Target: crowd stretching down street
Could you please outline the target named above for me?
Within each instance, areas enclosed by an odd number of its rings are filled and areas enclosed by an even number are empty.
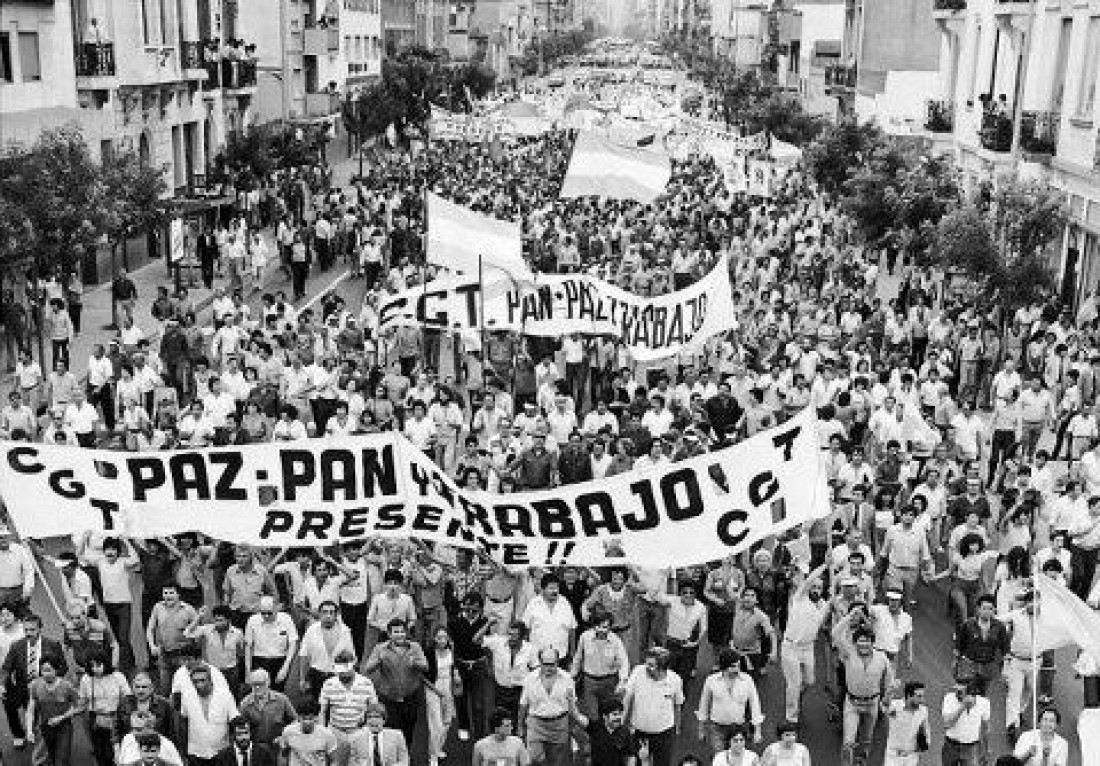
[[[327,547],[260,548],[212,539],[201,530],[160,539],[75,530],[71,539],[24,540],[13,523],[0,530],[0,687],[4,759],[45,765],[394,766],[401,764],[657,766],[873,766],[1074,766],[1100,763],[1076,732],[1100,706],[1100,657],[1065,650],[1035,653],[1036,575],[1045,575],[1100,609],[1100,327],[1093,301],[1073,317],[1052,299],[1011,313],[950,290],[944,275],[857,241],[852,222],[798,164],[778,180],[769,199],[729,190],[722,171],[708,155],[675,160],[666,192],[653,204],[601,197],[558,198],[576,132],[556,129],[504,143],[432,140],[419,148],[381,150],[357,179],[335,186],[327,168],[304,168],[264,181],[261,193],[242,194],[234,216],[195,244],[213,305],[201,311],[165,288],[147,315],[127,274],[115,281],[118,328],[83,359],[71,353],[80,322],[64,285],[50,281],[49,366],[44,371],[21,333],[14,382],[0,413],[0,440],[121,451],[170,451],[399,432],[461,487],[503,494],[553,488],[649,471],[738,443],[812,408],[831,495],[829,515],[705,566],[655,570],[634,559],[613,567],[509,567],[477,551],[412,539],[358,539]],[[445,275],[425,258],[426,192],[522,227],[525,260],[536,274],[581,273],[649,298],[689,287],[728,259],[737,328],[662,359],[638,360],[613,336],[542,337],[486,328],[453,332],[408,325],[380,328],[379,303]],[[341,284],[306,303],[309,287],[346,271]],[[264,274],[287,274],[290,291],[270,289]]]

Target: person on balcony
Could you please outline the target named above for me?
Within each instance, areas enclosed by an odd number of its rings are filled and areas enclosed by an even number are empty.
[[[95,76],[109,74],[109,63],[107,59],[107,49],[106,45],[109,41],[107,33],[99,24],[97,18],[92,17],[83,33],[83,44],[84,65],[88,74]]]
[[[203,49],[203,62],[208,74],[210,87],[218,87],[220,84],[220,59],[218,42],[212,38],[205,41]]]

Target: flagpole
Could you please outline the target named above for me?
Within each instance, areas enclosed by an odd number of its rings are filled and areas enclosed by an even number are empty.
[[[1033,580],[1033,612],[1031,622],[1032,679],[1031,686],[1033,729],[1038,730],[1038,702],[1039,698],[1038,687],[1041,659],[1037,652],[1037,638],[1036,623],[1040,606],[1040,593]]]
[[[478,260],[479,310],[479,330],[481,350],[481,365],[480,367],[481,377],[480,385],[483,396],[485,391],[486,366],[488,363],[488,352],[485,334],[485,287],[483,273],[483,256],[479,251]]]

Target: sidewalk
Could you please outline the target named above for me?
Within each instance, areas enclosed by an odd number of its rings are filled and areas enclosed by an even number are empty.
[[[86,373],[88,360],[96,344],[106,344],[117,335],[113,328],[113,309],[111,295],[111,283],[108,282],[85,291],[80,333],[74,337],[70,345],[71,370],[79,377]],[[167,286],[171,293],[175,293],[175,277],[161,258],[129,273],[138,295],[133,311],[135,324],[143,330],[156,347],[160,329],[151,314],[151,308],[156,299],[158,286]],[[286,291],[288,297],[292,293],[290,279],[281,272],[272,228],[261,230],[270,250],[269,262],[259,291],[253,291],[249,283],[245,281],[245,301],[255,310],[259,305],[262,292]],[[181,286],[187,289],[188,300],[195,305],[197,321],[200,326],[208,324],[215,288],[231,288],[229,279],[215,277],[212,290],[202,286],[200,271],[196,268],[181,273]],[[343,280],[345,272],[340,263],[327,273],[311,272],[307,285],[307,299],[298,305],[299,310],[310,304],[329,289]],[[357,169],[357,161],[344,159],[334,166],[333,185],[345,185]],[[7,393],[15,386],[14,373],[0,370],[0,402],[6,402]],[[39,360],[45,375],[49,375],[50,345],[48,339],[45,343],[46,361]],[[32,340],[32,352],[37,360],[37,342]]]

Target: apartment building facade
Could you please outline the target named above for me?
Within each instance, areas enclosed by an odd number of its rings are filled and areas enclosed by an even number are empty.
[[[1014,3],[1007,0],[935,0],[933,14],[941,35],[938,93],[928,104],[928,130],[939,136],[956,156],[966,185],[970,189],[1008,173],[1046,179],[1065,195],[1070,221],[1053,261],[1065,299],[1074,304],[1100,281],[1100,136],[1096,92],[1100,69],[1100,0],[1038,0]]]

